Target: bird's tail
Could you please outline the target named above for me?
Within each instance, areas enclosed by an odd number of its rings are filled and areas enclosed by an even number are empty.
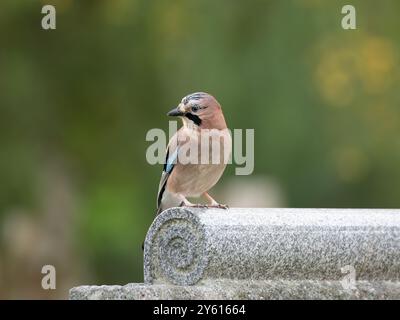
[[[160,207],[159,205],[156,211],[156,216],[155,214],[156,218],[163,210],[162,206],[161,205],[160,203]]]

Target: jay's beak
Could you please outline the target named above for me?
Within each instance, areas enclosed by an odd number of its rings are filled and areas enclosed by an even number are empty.
[[[167,113],[168,116],[183,116],[185,113],[181,111],[180,107],[178,106]]]

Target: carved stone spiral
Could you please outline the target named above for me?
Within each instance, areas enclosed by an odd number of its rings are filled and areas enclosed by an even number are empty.
[[[157,217],[150,228],[146,237],[145,246],[144,268],[145,282],[151,283],[156,279],[164,279],[171,283],[178,285],[192,285],[198,282],[202,277],[205,269],[208,263],[206,249],[205,231],[203,225],[199,222],[199,218],[190,211],[182,208],[178,209],[172,208],[165,211]]]

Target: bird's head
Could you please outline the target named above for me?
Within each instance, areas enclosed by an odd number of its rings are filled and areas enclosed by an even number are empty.
[[[218,102],[212,95],[202,92],[195,92],[184,97],[176,108],[167,113],[168,116],[177,116],[182,117],[185,126],[196,126],[205,129],[225,129],[226,125],[220,104]]]

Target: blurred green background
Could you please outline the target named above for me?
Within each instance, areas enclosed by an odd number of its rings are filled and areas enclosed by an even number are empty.
[[[255,128],[255,169],[252,176],[236,176],[231,164],[213,193],[220,202],[236,206],[341,207],[399,207],[400,173],[400,72],[399,59],[400,1],[351,0],[357,11],[357,30],[346,31],[341,28],[341,8],[349,1],[297,0],[270,1],[194,0],[23,1],[1,0],[0,10],[0,298],[67,298],[69,287],[84,284],[121,284],[143,281],[141,243],[154,216],[156,196],[162,165],[148,165],[145,155],[149,142],[144,141],[147,131],[152,128],[169,129],[166,114],[186,94],[197,91],[211,92],[222,104],[229,128]],[[57,29],[49,32],[41,29],[41,6],[52,3],[57,8]],[[57,272],[57,290],[41,289],[41,267],[46,264],[55,265]]]

